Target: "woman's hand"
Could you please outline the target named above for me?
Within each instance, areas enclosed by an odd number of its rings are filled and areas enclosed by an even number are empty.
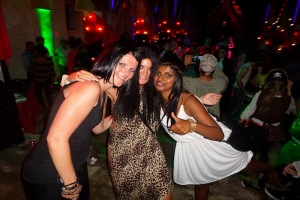
[[[94,81],[98,81],[98,78],[96,76],[89,72],[84,70],[82,70],[74,72],[68,76],[67,80],[71,82],[80,81],[80,82],[94,80]]]
[[[93,133],[95,134],[99,134],[103,132],[109,128],[110,127],[113,120],[113,119],[112,115],[110,115],[104,118],[103,119],[97,126],[92,129]]]
[[[283,170],[282,174],[286,176],[288,174],[292,175],[293,176],[297,176],[298,174],[298,173],[293,163],[292,163],[288,165],[283,169]]]
[[[186,54],[184,57],[184,64],[186,67],[191,64],[195,64],[197,62],[193,62],[192,60],[194,56],[192,55]]]
[[[67,199],[76,200],[79,198],[79,195],[82,189],[82,185],[78,183],[77,182],[77,187],[71,190],[63,191],[61,192],[61,196]]]
[[[172,115],[171,113],[173,119],[175,120],[175,124],[174,124],[169,128],[169,132],[170,131],[177,134],[181,135],[185,135],[185,134],[189,133],[189,132],[191,128],[191,124],[189,120],[184,120],[175,116],[175,115],[172,111]]]
[[[203,104],[208,105],[216,105],[220,100],[222,96],[221,94],[211,93],[207,93],[206,95],[199,97],[203,103]]]

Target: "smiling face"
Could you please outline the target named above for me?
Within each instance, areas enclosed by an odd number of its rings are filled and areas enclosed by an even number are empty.
[[[123,56],[117,64],[111,76],[109,81],[111,84],[112,82],[115,87],[119,87],[123,85],[126,81],[132,78],[136,69],[138,65],[138,62],[132,54],[127,54]]]
[[[139,77],[139,84],[141,85],[145,85],[149,80],[151,73],[152,62],[151,61],[149,58],[145,58],[147,59],[143,59],[141,62]]]
[[[154,84],[157,91],[161,92],[165,92],[170,93],[172,90],[175,83],[175,80],[176,76],[174,70],[169,66],[171,65],[160,65],[157,69],[155,73],[154,80]]]

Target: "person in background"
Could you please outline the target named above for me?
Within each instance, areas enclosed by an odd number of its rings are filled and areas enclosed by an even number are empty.
[[[269,187],[264,190],[266,194],[273,199],[282,199],[293,200],[300,199],[300,194],[299,190],[300,186],[300,147],[299,143],[300,139],[300,99],[297,100],[297,109],[298,113],[297,116],[292,123],[289,129],[290,139],[281,147],[274,163],[272,164],[280,176],[280,189],[286,189],[284,190],[278,190]]]
[[[244,99],[247,95],[246,85],[250,78],[252,71],[256,69],[256,65],[258,62],[258,58],[256,57],[252,57],[252,59],[249,55],[248,59],[250,60],[248,62],[241,66],[239,70],[232,88],[232,97],[230,105],[230,110],[227,117],[233,120],[238,120],[238,119],[243,108],[243,103]]]
[[[236,150],[229,144],[225,142],[231,133],[231,130],[223,124],[219,122],[207,112],[200,99],[194,95],[189,93],[183,89],[182,80],[182,73],[185,68],[177,64],[175,60],[167,60],[169,62],[161,63],[155,72],[154,85],[157,91],[161,107],[161,111],[160,116],[162,120],[162,125],[165,130],[176,142],[173,171],[173,178],[176,183],[182,185],[195,185],[195,199],[200,200],[207,200],[209,192],[209,184],[216,181],[224,178],[241,171],[248,175],[252,175],[256,173],[263,173],[267,174],[270,184],[274,186],[278,184],[278,177],[275,171],[270,164],[251,159],[253,155],[251,151],[243,152]]]
[[[231,58],[228,58],[228,48],[225,46],[220,46],[217,52],[218,52],[218,57],[217,55],[218,61],[218,68],[227,76],[228,80],[227,86],[223,92],[222,97],[220,103],[220,113],[222,113],[222,116],[227,115],[228,115],[229,111],[229,107],[231,99],[231,95],[232,87],[234,83],[235,79],[233,71],[233,62]]]
[[[168,43],[164,40],[161,39],[157,41],[154,45],[155,51],[158,55],[161,60],[162,57],[165,53],[167,49],[165,48],[165,44]]]
[[[299,180],[300,174],[300,161],[295,161],[291,163],[287,165],[286,165],[282,171],[282,179],[285,179],[286,183],[289,179],[292,182],[291,185],[288,190],[283,191],[269,187],[264,190],[267,195],[272,199],[277,200],[299,200],[300,198],[300,194],[299,190],[300,186],[300,178]]]
[[[217,66],[218,62],[216,57],[210,54],[206,54],[201,57],[199,65],[200,76],[196,78],[192,78],[184,76],[183,77],[183,87],[190,92],[200,97],[208,93],[214,93],[219,96],[220,99],[221,97],[223,92],[226,88],[228,83],[228,79],[226,75],[221,71],[217,68]],[[216,104],[212,106],[206,106],[207,110],[212,114],[218,117],[220,117],[220,110],[219,103]]]
[[[253,136],[257,142],[257,144],[253,150],[256,155],[256,151],[261,154],[261,160],[268,162],[268,151],[271,146],[276,142],[282,142],[286,141],[286,137],[282,130],[283,126],[284,116],[286,112],[292,113],[296,116],[296,107],[295,100],[292,98],[291,93],[292,82],[288,80],[287,74],[284,70],[278,69],[272,69],[268,74],[266,78],[266,84],[263,90],[257,92],[250,103],[245,109],[240,116],[239,123],[242,123],[250,119],[248,126],[249,131]]]
[[[79,51],[79,48],[78,50],[79,45],[77,43],[76,38],[72,37],[70,37],[68,41],[68,43],[70,50],[67,56],[67,74],[72,74],[70,73],[74,72],[75,66],[75,57]]]
[[[56,99],[51,110],[47,126],[44,132],[38,142],[25,158],[22,168],[21,173],[22,180],[26,196],[28,200],[60,200],[65,198],[74,200],[78,199],[83,200],[89,199],[89,183],[87,165],[87,160],[90,148],[92,132],[96,134],[101,133],[109,127],[112,121],[111,115],[105,118],[103,109],[106,96],[104,92],[112,87],[119,88],[128,88],[130,85],[129,81],[134,75],[139,63],[139,59],[135,49],[130,46],[121,46],[115,45],[106,49],[96,60],[91,71],[97,78],[91,81],[81,82],[77,82],[67,85],[61,90]]]
[[[255,87],[254,88],[254,93],[255,93],[263,89],[266,81],[265,80],[270,70],[270,68],[268,64],[261,63],[257,68],[257,73],[250,81],[251,86]]]
[[[60,45],[59,47],[55,49],[54,56],[55,59],[57,59],[57,62],[59,70],[59,74],[60,78],[63,74],[66,74],[67,70],[67,58],[69,51],[67,40],[63,39],[60,40]]]
[[[271,188],[269,187],[264,190],[266,194],[273,199],[288,199],[293,200],[300,199],[300,194],[299,190],[300,186],[300,147],[299,143],[300,139],[300,98],[297,101],[297,109],[298,113],[297,116],[292,123],[288,131],[290,135],[290,139],[285,143],[281,147],[275,161],[273,165],[276,170],[277,170],[278,174],[281,174],[280,179],[281,188],[277,189]]]
[[[167,59],[171,57],[176,57],[178,58],[177,54],[175,52],[176,48],[177,50],[178,43],[176,39],[172,39],[168,44],[168,48],[166,48],[166,50],[162,56],[161,54],[161,62],[162,62],[166,59]]]
[[[236,54],[236,56],[233,56],[237,58],[234,58],[234,72],[235,76],[236,76],[240,68],[244,63],[245,65],[246,58],[247,56],[245,48],[242,45],[236,48],[236,50],[237,52],[233,54]]]
[[[183,59],[183,60],[186,67],[184,72],[183,76],[188,77],[194,78],[198,78],[200,74],[199,73],[199,62],[202,55],[199,55],[198,52],[198,48],[197,43],[192,43],[188,49],[187,48]]]
[[[22,60],[23,66],[25,70],[27,75],[27,79],[31,80],[32,77],[29,70],[30,62],[31,60],[34,56],[34,42],[30,41],[27,41],[25,44],[25,48],[22,54]]]
[[[234,41],[232,36],[228,36],[230,37],[227,37],[227,47],[228,51],[227,56],[230,60],[231,59],[233,55],[232,54],[235,47]]]
[[[46,56],[50,56],[49,51],[47,47],[45,47],[45,40],[42,36],[38,36],[37,38],[36,36],[35,42],[36,40],[36,45],[40,47],[39,48],[43,49],[43,51],[46,51]]]
[[[52,104],[51,88],[53,85],[55,74],[54,68],[53,61],[51,57],[47,56],[47,52],[45,48],[43,46],[37,45],[36,45],[34,49],[35,51],[35,55],[32,59],[30,63],[29,69],[32,76],[32,78],[34,82],[35,92],[37,99],[39,103],[42,107],[44,109],[50,108]],[[45,96],[46,103],[44,100],[44,97],[42,96]]]

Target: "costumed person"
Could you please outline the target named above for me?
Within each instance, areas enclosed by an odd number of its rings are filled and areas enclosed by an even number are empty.
[[[225,90],[228,84],[228,79],[226,75],[219,69],[217,67],[218,62],[216,57],[210,54],[206,54],[202,56],[202,57],[199,64],[198,65],[200,73],[199,77],[195,78],[194,78],[183,76],[183,87],[190,92],[200,97],[208,93],[212,92],[218,94],[222,94]],[[207,110],[212,114],[216,116],[220,117],[220,106],[219,101],[217,104],[210,106],[206,106]]]
[[[256,93],[250,103],[245,109],[242,113],[240,117],[239,123],[243,123],[244,121],[248,121],[248,128],[250,133],[253,134],[253,138],[257,141],[257,145],[255,145],[253,150],[254,154],[258,153],[262,156],[260,159],[267,162],[268,160],[268,153],[269,149],[275,142],[279,142],[283,143],[287,140],[283,131],[284,122],[284,118],[286,113],[292,113],[296,115],[296,107],[295,102],[291,94],[292,82],[288,80],[288,77],[285,71],[280,69],[272,69],[268,74],[265,80],[266,83],[264,89]]]
[[[242,152],[237,150],[225,141],[231,136],[232,130],[227,127],[209,114],[198,97],[183,90],[182,77],[184,66],[178,65],[176,61],[171,59],[164,63],[161,63],[155,73],[154,82],[155,87],[158,92],[161,108],[161,113],[162,125],[165,130],[176,142],[174,158],[173,175],[174,182],[181,185],[195,185],[195,199],[200,200],[208,199],[209,189],[209,184],[227,177],[238,172],[242,172],[248,175],[262,172],[268,175],[270,185],[276,185],[278,180],[277,174],[270,164],[259,161],[252,160],[253,153],[249,151]]]
[[[290,139],[285,143],[283,145],[280,149],[277,157],[273,165],[276,170],[280,176],[280,181],[282,188],[288,188],[285,190],[277,190],[271,187],[265,188],[265,193],[273,199],[289,199],[293,200],[300,199],[300,194],[299,190],[300,186],[300,178],[299,180],[300,174],[300,99],[298,99],[297,104],[297,108],[298,112],[297,116],[292,123],[289,129]]]

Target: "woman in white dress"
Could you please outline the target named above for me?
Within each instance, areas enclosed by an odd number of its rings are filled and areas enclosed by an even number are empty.
[[[248,175],[251,175],[260,172],[264,172],[268,177],[270,183],[274,185],[278,178],[271,165],[251,159],[253,155],[251,151],[245,152],[240,152],[224,141],[230,136],[231,130],[211,116],[204,107],[200,99],[184,90],[182,86],[182,73],[184,68],[175,60],[170,59],[170,61],[161,64],[155,73],[154,83],[160,99],[161,107],[161,117],[163,127],[170,136],[177,141],[176,145],[174,158],[173,177],[175,182],[181,185],[195,185],[195,199],[207,199],[209,191],[209,183],[219,180],[241,171]]]

